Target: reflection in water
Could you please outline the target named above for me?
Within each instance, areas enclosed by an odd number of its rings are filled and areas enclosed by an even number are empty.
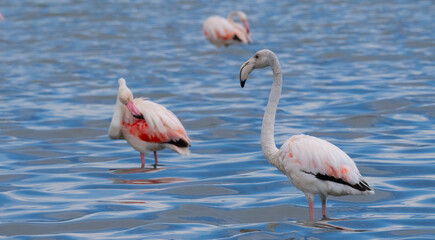
[[[267,229],[272,232],[275,232],[275,228],[280,225],[278,224],[280,223],[268,223],[266,226]]]
[[[254,229],[240,229],[241,234],[242,233],[257,232],[261,231],[262,230]]]
[[[369,230],[353,229],[339,226],[329,223],[335,221],[347,221],[350,219],[323,219],[316,221],[288,221],[279,223],[277,222],[271,222],[266,224],[265,229],[261,226],[257,226],[250,228],[240,228],[238,232],[243,233],[261,232],[264,234],[287,234],[291,233],[292,234],[296,232],[292,231],[289,231],[289,229],[294,229],[294,227],[289,226],[291,225],[311,229],[315,229],[326,230],[326,232],[344,232],[348,233],[357,232],[365,232]]]
[[[322,229],[335,231],[346,232],[365,232],[369,230],[353,229],[334,225],[329,222],[334,221],[348,221],[349,219],[324,219],[316,221],[297,221],[293,222],[293,221],[283,223],[271,222],[266,224],[266,229],[260,228],[259,229],[253,228],[241,228],[239,233],[260,232],[281,233],[275,229],[279,227],[282,229],[286,229],[285,232],[286,232],[288,228],[287,224],[316,229]]]
[[[142,184],[146,185],[151,184],[157,184],[174,183],[185,182],[190,180],[184,178],[168,177],[163,177],[165,178],[146,179],[129,180],[117,179],[112,179],[113,182],[119,184]]]
[[[143,204],[147,202],[143,201],[120,201],[117,203],[126,204]]]
[[[145,179],[134,179],[130,180],[120,179],[110,179],[114,182],[112,183],[121,184],[136,184],[145,185],[160,184],[173,183],[184,182],[189,181],[189,180],[185,178],[173,177],[161,177],[163,178]],[[162,171],[168,169],[166,168],[130,168],[126,169],[110,169],[113,173],[120,174],[125,174],[146,173],[154,173]]]
[[[123,174],[140,173],[153,173],[161,171],[167,169],[165,168],[130,168],[126,169],[109,169],[114,173],[119,174]]]
[[[334,225],[328,222],[335,221],[347,221],[350,219],[321,219],[323,220],[313,221],[297,221],[296,224],[297,225],[312,228],[325,229],[341,231],[346,232],[364,232],[368,230],[353,229],[339,226]]]

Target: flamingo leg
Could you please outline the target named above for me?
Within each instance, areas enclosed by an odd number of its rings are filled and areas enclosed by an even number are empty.
[[[310,221],[314,221],[314,209],[313,202],[311,201],[308,202],[309,207],[309,211]]]
[[[323,218],[327,218],[326,215],[326,198],[321,198],[322,208],[322,214]]]
[[[154,151],[154,155],[155,161],[154,168],[157,168],[158,161],[157,157],[157,153],[158,152]]]
[[[141,159],[141,168],[144,168],[145,166],[145,161],[144,154],[142,153],[140,153]]]

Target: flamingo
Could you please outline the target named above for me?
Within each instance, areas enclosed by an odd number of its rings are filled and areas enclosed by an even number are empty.
[[[274,138],[274,124],[277,107],[280,97],[282,85],[282,74],[280,64],[278,58],[272,51],[265,49],[258,52],[241,66],[240,73],[240,82],[242,89],[250,73],[257,68],[264,68],[271,65],[274,78],[268,102],[263,119],[261,131],[261,144],[263,153],[268,162],[286,175],[295,187],[303,192],[308,202],[310,220],[314,222],[314,210],[313,203],[316,193],[320,197],[322,205],[322,216],[326,219],[326,202],[328,195],[336,196],[351,195],[363,195],[374,194],[374,192],[363,178],[360,173],[353,160],[344,152],[336,146],[325,140],[315,137],[307,135],[295,135],[286,140],[279,150],[276,146]]]
[[[241,11],[235,11],[230,14],[227,19],[220,16],[214,16],[210,17],[204,22],[203,26],[203,30],[204,34],[208,41],[217,47],[225,46],[227,47],[232,44],[237,43],[245,44],[251,42],[249,25],[247,19],[247,17],[245,13]],[[233,21],[235,16],[237,16],[241,22],[242,22],[243,26]]]
[[[163,106],[153,102],[144,98],[134,98],[131,90],[127,87],[125,79],[121,78],[118,81],[118,94],[115,109],[109,129],[108,134],[111,139],[124,139],[136,150],[140,152],[141,160],[141,168],[145,168],[145,161],[144,154],[150,151],[154,151],[154,158],[155,162],[154,167],[156,169],[158,161],[157,156],[157,151],[168,148],[180,154],[185,155],[189,155],[190,140],[183,126],[177,117],[170,111]]]

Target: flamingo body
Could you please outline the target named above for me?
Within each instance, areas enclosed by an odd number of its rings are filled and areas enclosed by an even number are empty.
[[[295,135],[288,139],[281,147],[278,153],[277,160],[277,168],[287,176],[295,187],[314,198],[315,193],[325,197],[331,195],[336,196],[362,194],[372,194],[373,192],[362,177],[353,160],[344,152],[336,146],[322,139],[307,135]]]
[[[290,137],[278,150],[275,144],[274,135],[274,124],[277,107],[281,93],[282,85],[282,75],[279,61],[275,54],[269,50],[261,50],[241,66],[240,75],[240,82],[243,89],[249,75],[254,69],[271,66],[273,71],[274,79],[268,102],[263,119],[261,134],[261,144],[264,155],[269,162],[287,176],[294,186],[305,194],[309,207],[310,220],[314,220],[314,209],[313,205],[314,197],[318,194],[321,199],[322,205],[322,215],[326,219],[326,200],[328,195],[338,196],[349,195],[363,195],[374,194],[374,192],[363,178],[360,173],[353,160],[344,152],[336,146],[325,140],[311,136],[305,135],[297,135]]]
[[[229,15],[228,19],[218,16],[214,16],[210,17],[204,22],[203,26],[203,30],[204,34],[208,41],[217,47],[226,46],[233,44],[246,44],[251,42],[250,34],[249,29],[249,25],[247,21],[246,16],[243,12],[234,12]],[[234,16],[238,16],[243,24],[243,26],[233,21]]]
[[[133,148],[141,153],[142,163],[142,167],[144,167],[143,155],[152,150],[155,155],[155,167],[157,163],[157,157],[156,152],[165,148],[168,148],[180,154],[185,155],[189,154],[190,140],[182,124],[174,114],[163,106],[143,98],[134,98],[130,90],[127,86],[124,79],[120,78],[118,82],[119,83],[118,94],[115,110],[109,129],[109,137],[113,139],[125,139]]]

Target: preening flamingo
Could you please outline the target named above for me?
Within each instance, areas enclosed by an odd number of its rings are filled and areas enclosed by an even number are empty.
[[[228,16],[228,20],[220,16],[214,16],[210,17],[204,22],[203,27],[203,31],[205,36],[211,43],[217,47],[225,46],[227,47],[232,44],[238,43],[243,44],[249,43],[251,42],[249,25],[247,19],[245,12],[237,11],[232,13]],[[243,26],[233,21],[235,16],[237,16],[241,22],[242,22]]]
[[[271,50],[260,50],[240,67],[240,82],[242,89],[250,73],[257,68],[264,68],[271,65],[274,78],[268,102],[263,119],[261,131],[261,144],[264,156],[269,162],[289,178],[293,185],[304,193],[308,202],[310,220],[314,220],[313,200],[317,193],[322,201],[322,215],[326,219],[326,200],[328,195],[336,196],[349,195],[363,195],[374,194],[374,192],[360,174],[353,160],[344,152],[334,145],[324,140],[312,136],[304,135],[296,135],[291,137],[278,149],[275,144],[274,135],[274,124],[277,107],[281,92],[282,84],[282,76],[280,64],[276,55]]]
[[[144,154],[150,151],[154,152],[155,163],[153,167],[157,167],[157,151],[168,148],[180,154],[185,155],[189,155],[190,140],[182,124],[174,114],[163,106],[143,98],[133,98],[133,94],[127,86],[125,79],[121,78],[118,81],[118,94],[115,109],[109,129],[108,134],[111,139],[124,139],[136,150],[140,152],[141,160],[141,167],[144,168],[145,164]]]

